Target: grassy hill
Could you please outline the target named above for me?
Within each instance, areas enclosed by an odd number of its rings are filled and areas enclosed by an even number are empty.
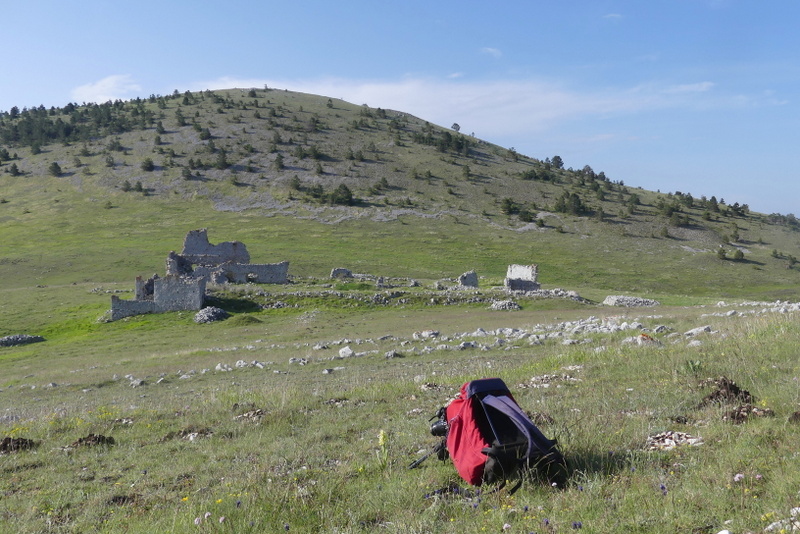
[[[436,532],[564,532],[581,528],[596,532],[754,532],[788,516],[797,503],[796,440],[797,315],[746,300],[798,299],[798,227],[794,217],[753,213],[745,205],[702,197],[645,191],[586,167],[571,169],[554,155],[538,160],[402,113],[286,91],[233,89],[86,106],[8,112],[0,115],[0,333],[41,335],[46,341],[0,349],[0,437],[32,439],[37,447],[0,455],[0,531],[29,532]],[[430,459],[419,471],[404,468],[433,442],[426,421],[465,381],[484,376],[503,377],[525,410],[549,416],[541,428],[556,438],[570,465],[570,482],[563,492],[529,482],[516,494],[479,495],[461,485],[451,465]],[[240,240],[256,263],[289,260],[292,285],[213,287],[212,302],[232,313],[230,320],[197,325],[189,311],[98,322],[114,293],[130,299],[134,276],[163,272],[167,251],[180,249],[187,230],[208,228],[211,242]],[[509,263],[537,263],[543,287],[574,290],[587,300],[516,298],[521,311],[492,312],[487,303],[509,297],[500,287]],[[701,404],[711,378],[725,375],[753,393],[755,405],[775,414],[735,426],[722,417],[734,406]],[[647,437],[669,430],[703,437],[704,446],[647,451]],[[662,306],[638,310],[598,306],[608,293],[657,298]],[[386,278],[391,287],[330,281],[334,266]],[[478,291],[444,291],[460,273],[475,269],[481,277]],[[627,330],[589,333],[581,323],[629,326]],[[416,340],[414,332],[433,329],[442,333],[434,340]],[[114,444],[84,444],[89,435],[114,437]],[[630,340],[642,331],[659,341],[641,346]],[[703,324],[713,332],[690,338],[682,333]],[[466,339],[474,349],[456,349]],[[355,357],[339,355],[349,345]]]
[[[451,277],[473,268],[484,276],[501,277],[508,263],[539,263],[543,283],[566,287],[663,294],[771,297],[796,296],[798,270],[790,265],[798,254],[797,227],[793,217],[750,213],[745,204],[727,205],[685,193],[659,194],[619,183],[586,166],[576,171],[558,164],[558,156],[541,161],[399,112],[359,106],[319,96],[280,90],[236,90],[179,94],[97,106],[21,111],[13,120],[7,112],[0,120],[0,137],[9,156],[0,164],[0,217],[4,249],[0,275],[13,286],[81,281],[124,281],[158,267],[167,249],[179,249],[185,230],[208,226],[212,239],[245,241],[258,255],[291,260],[294,274],[322,276],[337,264],[387,275],[430,278]],[[335,204],[334,192],[344,183],[354,198],[349,205]],[[720,246],[727,250],[728,262],[716,257]],[[730,261],[738,248],[745,254],[741,262]],[[54,265],[53,257],[69,260],[67,264]],[[56,176],[49,170],[54,162],[60,170]],[[21,277],[20,262],[27,264]]]

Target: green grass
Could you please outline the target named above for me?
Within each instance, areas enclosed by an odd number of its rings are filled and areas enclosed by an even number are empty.
[[[327,360],[338,348],[314,352],[307,344],[335,340],[347,320],[353,325],[346,333],[379,330],[410,340],[401,310],[343,314],[315,332],[304,329],[321,320],[294,315],[293,325],[245,313],[218,324],[193,325],[185,314],[144,317],[105,325],[108,344],[81,343],[83,355],[43,345],[2,349],[0,399],[4,406],[0,435],[38,440],[38,449],[0,456],[3,498],[0,502],[0,524],[15,531],[196,532],[195,518],[212,514],[199,530],[242,532],[298,531],[303,532],[470,532],[499,531],[506,522],[519,532],[540,531],[570,531],[574,521],[593,532],[708,531],[755,531],[786,515],[795,503],[794,447],[800,428],[787,422],[799,402],[793,378],[800,372],[793,352],[799,340],[793,317],[705,318],[725,335],[704,336],[702,347],[687,350],[684,342],[652,348],[621,345],[623,334],[593,336],[589,345],[566,346],[554,341],[541,346],[512,345],[512,350],[416,353],[398,346],[405,357],[386,360],[382,354],[400,339],[350,346],[376,352],[349,360]],[[503,377],[524,409],[549,414],[555,422],[541,429],[556,438],[570,465],[570,482],[563,492],[530,481],[511,497],[505,492],[479,497],[457,477],[452,465],[431,458],[415,471],[405,467],[436,441],[427,433],[428,419],[465,381],[482,376]],[[697,407],[707,391],[698,386],[703,377],[727,375],[758,398],[758,405],[775,410],[775,417],[734,426],[721,420],[724,407]],[[535,311],[490,316],[476,309],[455,307],[435,310],[443,336],[470,330],[475,324],[531,327],[539,321]],[[703,437],[704,445],[662,452],[644,451],[646,437],[672,429]],[[555,383],[546,389],[520,389],[532,376],[567,373],[580,381]],[[114,446],[60,450],[90,432],[114,437]],[[695,313],[644,319],[645,325],[669,324],[679,331],[698,323]],[[237,359],[266,361],[267,367],[214,372],[216,362],[233,364]],[[145,379],[146,385],[132,389],[126,374]],[[290,357],[310,357],[308,365],[288,364]],[[191,442],[182,436],[207,430],[212,432]],[[254,420],[235,418],[258,409],[262,415]],[[385,450],[377,444],[380,430],[388,432]],[[65,352],[61,358],[46,358],[51,349]],[[442,389],[421,389],[422,383],[437,383]]]
[[[165,126],[162,149],[177,152],[171,167],[153,144],[153,128],[119,134],[125,152],[106,150],[110,137],[90,140],[80,168],[72,163],[83,143],[47,145],[41,155],[14,146],[24,176],[12,177],[0,168],[0,335],[41,334],[45,342],[0,349],[0,435],[37,440],[37,449],[0,456],[0,532],[281,532],[357,533],[373,531],[406,533],[493,532],[566,532],[578,521],[591,532],[757,532],[796,506],[796,425],[787,421],[798,406],[795,315],[719,317],[717,301],[797,299],[798,271],[787,258],[798,253],[796,231],[752,213],[742,217],[718,214],[706,221],[697,205],[684,211],[693,223],[660,236],[667,221],[654,207],[669,196],[609,182],[605,201],[592,197],[595,185],[567,170],[555,172],[555,182],[520,180],[523,170],[543,170],[544,162],[524,157],[514,163],[503,148],[480,142],[468,157],[414,142],[411,136],[427,127],[422,119],[398,117],[317,96],[278,91],[258,92],[260,120],[238,91],[230,91],[231,104],[218,105],[209,94],[181,110],[207,128],[235,165],[226,170],[199,169],[201,177],[181,178],[189,158],[213,160],[192,125],[180,128],[173,117],[181,99],[145,104]],[[541,429],[557,439],[570,464],[570,483],[564,492],[530,482],[512,497],[503,492],[479,497],[459,480],[451,464],[430,459],[417,471],[405,467],[436,442],[428,434],[428,418],[454,395],[463,382],[485,376],[503,377],[525,410],[547,413],[555,420]],[[226,321],[198,326],[191,311],[134,317],[111,323],[100,322],[113,294],[132,299],[133,278],[163,272],[166,253],[180,250],[187,230],[208,228],[211,242],[238,240],[246,244],[254,263],[289,260],[292,285],[213,288],[210,302],[232,313]],[[537,327],[591,316],[672,328],[677,334],[706,323],[720,331],[691,348],[680,335],[658,334],[662,347],[636,347],[621,343],[632,332],[580,335],[581,344],[511,342],[488,350],[425,350],[460,341],[444,338],[482,329]],[[697,407],[704,394],[700,380],[724,375],[732,378],[777,415],[736,426],[720,421],[725,407]],[[520,312],[489,311],[490,300],[509,298],[499,287],[510,263],[538,264],[543,287],[575,290],[588,301],[519,298]],[[575,191],[608,216],[605,222],[546,211],[563,191]],[[703,436],[705,445],[666,452],[644,451],[646,438],[667,429]],[[304,191],[315,183],[329,189],[345,181],[361,201],[350,207],[321,206]],[[634,310],[598,306],[609,293],[658,299],[660,307]],[[499,212],[504,197],[532,208],[546,223],[540,228]],[[715,252],[736,223],[745,262],[720,261]],[[539,389],[519,387],[535,376],[567,373],[581,380]],[[333,267],[382,278],[395,287],[379,290],[371,280],[330,281]],[[440,291],[473,268],[481,278],[478,291]],[[91,433],[113,436],[116,444],[96,448],[67,446]],[[298,144],[323,151],[323,175],[314,174],[315,161],[293,156]],[[275,171],[270,141],[277,132],[287,169]],[[633,214],[620,213],[631,191],[643,199]],[[442,339],[415,342],[413,332],[439,329]],[[122,191],[123,180],[141,181],[147,194]],[[360,356],[339,360],[338,350],[347,343]],[[66,173],[49,177],[46,168],[55,159]],[[365,161],[347,160],[347,148],[363,150]],[[157,171],[141,171],[144,157],[154,158]],[[314,132],[304,126],[315,113],[322,126]],[[385,448],[378,444],[380,430],[389,432]],[[260,409],[258,420],[235,418]],[[496,335],[474,340],[492,347]],[[289,187],[296,174],[304,190]],[[237,368],[237,360],[264,366]],[[134,389],[128,376],[146,381]]]

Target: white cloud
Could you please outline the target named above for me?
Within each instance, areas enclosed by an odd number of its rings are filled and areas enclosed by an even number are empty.
[[[85,102],[90,103],[102,103],[119,99],[123,99],[139,93],[143,90],[140,85],[134,81],[131,75],[126,74],[124,75],[111,75],[96,82],[90,83],[74,88],[71,92],[72,100],[79,103]]]
[[[616,20],[622,19],[622,15],[620,14],[614,13],[610,13],[605,15],[601,18],[607,19]]]
[[[269,86],[342,99],[357,105],[366,104],[370,106],[406,112],[439,125],[449,125],[457,121],[465,132],[473,132],[485,140],[521,138],[551,132],[568,122],[622,117],[664,109],[699,109],[738,107],[743,104],[728,96],[714,94],[712,82],[666,85],[652,83],[626,88],[567,87],[556,83],[536,80],[468,81],[461,79],[436,79],[411,77],[394,81],[351,80],[335,78],[308,80],[243,79],[225,77],[215,80],[191,84],[195,90],[240,88]]]
[[[492,56],[493,57],[498,58],[502,56],[502,52],[499,49],[490,47],[485,47],[481,49],[481,53]]]
[[[676,85],[666,88],[665,91],[667,93],[688,93],[705,92],[710,90],[716,85],[712,82],[706,81],[697,83]]]

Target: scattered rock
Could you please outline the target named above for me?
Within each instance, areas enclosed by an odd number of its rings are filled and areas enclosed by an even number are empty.
[[[178,438],[190,441],[194,441],[200,438],[207,437],[213,435],[213,431],[210,429],[205,427],[201,428],[191,427],[175,432],[170,432],[161,439],[162,442]]]
[[[353,278],[353,272],[348,269],[339,267],[341,268],[333,268],[330,274],[330,278],[337,279],[349,278]]]
[[[631,307],[651,307],[661,305],[658,301],[650,299],[636,297],[622,296],[607,296],[601,304],[608,306]]]
[[[233,419],[237,421],[246,421],[255,422],[261,419],[266,413],[261,409],[255,409],[236,416]]]
[[[701,326],[703,327],[698,327],[685,332],[684,336],[690,337],[695,336],[702,333],[709,333],[713,332],[710,326]]]
[[[546,375],[534,376],[527,383],[519,384],[518,387],[522,389],[532,388],[536,389],[543,388],[549,388],[552,384],[557,383],[556,387],[560,387],[562,383],[576,383],[582,380],[567,374],[544,374]]]
[[[45,341],[44,337],[31,335],[21,334],[15,334],[0,338],[0,346],[4,346],[7,347],[32,343]]]
[[[671,450],[679,446],[686,445],[697,446],[703,443],[702,438],[692,436],[686,433],[671,431],[666,431],[647,438],[645,446],[645,450]]]
[[[773,410],[765,408],[760,408],[750,404],[744,404],[733,409],[727,412],[723,415],[723,420],[735,424],[740,424],[744,423],[749,419],[755,417],[772,417],[775,415]]]
[[[622,344],[632,344],[640,346],[660,346],[661,344],[659,341],[648,334],[642,333],[637,336],[628,337],[622,340]]]
[[[495,301],[490,305],[490,309],[496,311],[513,311],[520,310],[521,306],[513,300],[502,300],[500,301]]]
[[[795,532],[800,531],[800,512],[800,507],[797,507],[790,510],[790,517],[776,521],[765,527],[764,532]]]
[[[194,321],[195,323],[202,324],[223,320],[229,317],[229,313],[220,308],[211,306],[212,307],[206,307],[202,309],[195,314]]]
[[[413,337],[414,340],[420,340],[436,338],[440,335],[440,332],[436,330],[423,330],[425,331],[414,332]]]

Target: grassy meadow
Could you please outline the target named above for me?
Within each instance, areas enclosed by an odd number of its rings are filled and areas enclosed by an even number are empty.
[[[135,318],[109,324],[102,343],[93,332],[72,332],[77,339],[55,348],[50,341],[3,350],[1,435],[34,440],[37,447],[0,456],[0,519],[6,531],[29,532],[500,532],[565,532],[580,527],[589,532],[756,532],[788,515],[797,504],[796,444],[800,427],[788,420],[798,408],[797,317],[783,314],[702,318],[716,333],[700,335],[701,346],[689,347],[684,336],[655,335],[663,346],[638,346],[622,343],[629,333],[579,336],[580,344],[510,342],[501,348],[424,351],[459,333],[500,328],[536,329],[545,317],[573,320],[596,312],[618,322],[640,320],[646,329],[664,325],[679,333],[699,325],[698,309],[674,308],[623,313],[594,308],[556,310],[532,301],[516,312],[490,312],[478,307],[275,314],[243,313],[218,324],[194,325],[188,312]],[[460,481],[451,464],[432,458],[413,471],[406,467],[436,442],[428,433],[428,420],[468,379],[501,376],[527,412],[548,416],[540,426],[547,436],[556,438],[569,463],[569,483],[564,491],[530,480],[516,494],[479,492]],[[699,406],[712,387],[701,385],[703,378],[728,376],[755,397],[755,405],[775,414],[736,425],[722,419],[734,404]],[[646,438],[670,430],[702,438],[702,445],[684,445],[670,451],[645,451]],[[442,333],[439,341],[415,341],[411,333],[432,324]],[[89,446],[75,443],[93,434],[114,438],[114,443]],[[339,360],[338,349],[349,345],[358,356]],[[263,367],[236,367],[237,361],[262,363]],[[401,357],[385,358],[389,350],[399,351]],[[549,387],[529,387],[543,378]],[[233,370],[214,370],[221,362]]]
[[[735,533],[792,530],[787,518],[800,505],[796,413],[800,409],[797,312],[779,313],[763,302],[799,299],[798,230],[794,217],[753,213],[701,197],[646,191],[605,178],[587,167],[563,168],[402,114],[288,91],[237,89],[42,112],[80,129],[106,112],[116,120],[83,136],[41,144],[6,143],[9,155],[0,162],[0,335],[42,335],[43,342],[0,348],[0,481],[0,532],[48,533],[125,532],[477,533],[638,532]],[[451,463],[431,458],[412,471],[406,466],[436,445],[427,421],[467,380],[499,376],[568,460],[569,482],[563,491],[530,479],[514,495],[469,487],[459,479]],[[226,321],[196,325],[192,310],[103,322],[112,295],[132,299],[135,276],[163,275],[167,252],[180,251],[186,231],[207,227],[211,243],[236,240],[246,244],[253,263],[290,262],[291,284],[211,287],[208,301],[232,314]],[[538,264],[542,287],[576,291],[584,301],[510,296],[501,287],[511,263]],[[725,376],[753,395],[749,402],[702,403]],[[668,431],[700,438],[703,444],[648,451],[648,439]],[[600,304],[607,295],[656,298],[659,307],[614,309]],[[386,279],[392,288],[378,288],[372,279],[347,284],[328,278],[335,266]],[[743,404],[769,415],[734,424],[725,417]],[[460,274],[474,269],[481,278],[478,290],[451,290]],[[581,321],[637,326],[605,334],[579,329]],[[356,199],[345,206],[331,201],[330,193],[339,183],[349,186]],[[557,203],[565,192],[584,199],[580,213],[563,212]],[[0,137],[28,119],[0,113]],[[490,311],[490,302],[512,298],[521,306],[515,311]],[[690,337],[683,333],[706,324],[713,331]],[[658,343],[631,343],[644,331]],[[415,339],[425,329],[440,332],[437,338]]]

